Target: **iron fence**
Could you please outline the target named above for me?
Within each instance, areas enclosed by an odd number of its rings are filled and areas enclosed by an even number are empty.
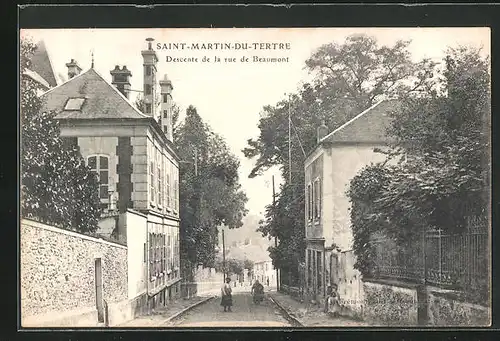
[[[377,277],[415,281],[463,291],[485,290],[489,289],[489,240],[487,231],[469,230],[465,233],[453,234],[447,234],[440,230],[422,232],[402,241],[397,241],[391,238],[378,238],[371,241],[374,253],[372,276]]]

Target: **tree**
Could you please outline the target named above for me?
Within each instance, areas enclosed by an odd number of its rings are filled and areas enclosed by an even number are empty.
[[[401,98],[402,108],[393,114],[394,120],[389,132],[397,141],[386,152],[399,162],[391,163],[386,162],[365,167],[351,182],[348,194],[352,203],[351,220],[354,233],[354,251],[357,257],[356,267],[366,275],[376,267],[372,262],[369,240],[372,235],[380,233],[393,237],[401,250],[406,251],[405,241],[411,240],[413,236],[428,228],[437,228],[449,233],[458,233],[468,229],[470,218],[477,218],[488,227],[489,179],[490,173],[489,154],[490,83],[489,60],[480,56],[479,50],[466,47],[448,48],[440,72],[440,91],[430,90],[419,96],[409,95]],[[487,283],[479,290],[486,296],[484,288]]]
[[[412,62],[408,50],[409,41],[398,41],[391,47],[378,45],[375,38],[364,35],[353,35],[348,37],[342,45],[334,43],[323,45],[306,61],[306,66],[315,77],[311,83],[307,83],[295,94],[273,106],[269,105],[263,108],[259,124],[260,134],[258,138],[248,140],[248,146],[242,151],[247,158],[256,158],[256,164],[248,177],[258,176],[271,167],[278,166],[285,181],[278,195],[278,207],[267,206],[266,216],[259,229],[264,236],[279,237],[279,246],[269,248],[274,265],[280,267],[289,266],[297,278],[298,264],[304,259],[304,166],[305,156],[316,147],[317,127],[323,122],[332,131],[379,100],[387,96],[403,93],[417,93],[422,90],[432,87],[433,70],[434,64],[427,59],[417,63]],[[292,121],[291,142],[291,166],[289,171],[289,127],[288,118],[289,112]]]
[[[100,215],[97,178],[85,164],[77,149],[66,145],[61,138],[58,123],[54,118],[54,113],[42,111],[42,100],[37,95],[39,84],[23,74],[29,68],[31,63],[30,59],[36,47],[29,39],[22,39],[20,65],[22,83],[20,101],[22,131],[21,154],[21,187],[22,217],[36,219],[42,222],[83,232],[92,233],[97,229],[97,223]]]
[[[208,266],[213,266],[215,257],[215,246],[218,234],[218,226],[225,225],[231,228],[239,228],[242,224],[242,219],[246,213],[245,205],[247,201],[247,197],[241,189],[238,179],[239,161],[230,151],[222,137],[213,132],[208,125],[204,123],[194,107],[190,106],[187,110],[185,119],[175,131],[174,138],[178,153],[183,159],[180,166],[181,253],[186,263],[195,264],[199,263]]]

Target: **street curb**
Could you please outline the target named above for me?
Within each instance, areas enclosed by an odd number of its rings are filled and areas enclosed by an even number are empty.
[[[207,298],[206,298],[187,307],[173,315],[162,322],[165,323],[171,322],[179,317],[183,314],[194,308],[211,300],[215,298],[217,296],[211,296]]]
[[[304,325],[299,319],[294,316],[276,300],[272,297],[273,296],[268,295],[269,299],[282,311],[287,319],[293,323],[291,324],[295,327],[304,327]]]

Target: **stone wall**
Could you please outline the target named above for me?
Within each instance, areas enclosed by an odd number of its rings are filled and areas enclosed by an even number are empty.
[[[363,280],[364,304],[363,314],[366,319],[379,322],[383,325],[393,325],[397,326],[410,325],[418,325],[418,311],[417,286],[398,282],[380,281],[373,281]]]
[[[182,282],[182,296],[187,298],[192,297],[198,295],[204,295],[213,293],[218,294],[219,291],[223,284],[223,273],[216,272],[214,268],[203,268],[202,266],[198,266],[198,267],[194,272],[194,280],[191,282]]]
[[[475,304],[467,303],[455,296],[453,292],[437,289],[430,289],[427,294],[428,302],[427,306],[428,324],[439,326],[491,326],[491,312],[490,308]]]
[[[21,264],[20,268],[21,284],[21,313],[23,326],[61,326],[65,325],[76,326],[97,326],[96,290],[95,275],[95,259],[101,257],[103,290],[103,300],[111,307],[117,303],[127,301],[127,250],[125,246],[39,223],[27,220],[22,220],[20,234],[20,256]]]

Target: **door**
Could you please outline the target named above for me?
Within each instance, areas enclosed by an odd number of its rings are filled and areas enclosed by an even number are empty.
[[[98,316],[98,322],[104,323],[104,315],[103,294],[103,290],[102,269],[101,258],[97,258],[96,260],[95,258],[95,285],[96,301],[96,305]]]

